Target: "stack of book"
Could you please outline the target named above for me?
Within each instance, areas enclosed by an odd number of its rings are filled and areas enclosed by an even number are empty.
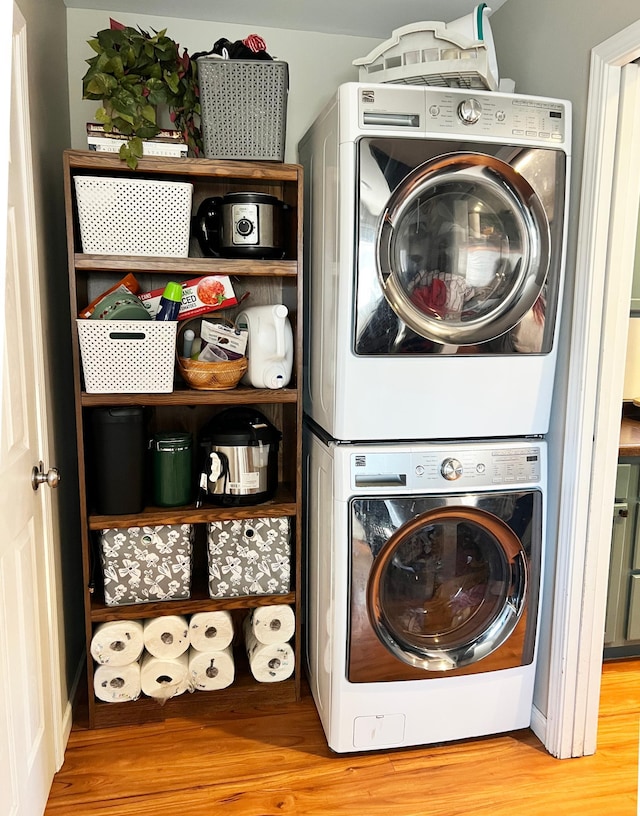
[[[152,140],[143,140],[143,156],[187,157],[188,148],[181,133],[175,130],[162,129]],[[92,151],[105,152],[119,152],[121,145],[126,142],[127,137],[117,131],[106,132],[100,123],[86,123],[88,149]]]

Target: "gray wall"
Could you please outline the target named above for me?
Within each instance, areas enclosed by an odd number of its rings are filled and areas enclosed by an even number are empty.
[[[500,75],[514,79],[516,83],[516,92],[569,99],[573,106],[573,134],[570,208],[565,290],[552,424],[548,438],[550,458],[550,483],[548,509],[550,517],[542,627],[541,658],[536,686],[535,703],[544,714],[547,710],[548,684],[548,666],[551,641],[551,624],[554,564],[558,546],[571,546],[571,542],[557,542],[558,497],[561,483],[562,431],[566,405],[566,387],[569,363],[569,346],[574,288],[578,225],[591,50],[598,45],[640,19],[640,7],[637,0],[618,0],[614,3],[584,5],[572,0],[508,0],[490,19],[496,47]]]
[[[40,284],[45,306],[44,331],[51,367],[46,373],[53,410],[50,419],[50,440],[51,460],[47,466],[58,466],[62,476],[60,485],[53,495],[54,520],[58,542],[57,563],[58,615],[64,631],[60,633],[63,682],[62,705],[67,703],[72,682],[84,650],[84,629],[82,607],[82,584],[78,511],[77,465],[70,344],[70,324],[62,164],[62,151],[70,145],[66,42],[66,11],[63,0],[47,0],[46,14],[43,13],[42,0],[17,0],[17,4],[27,23],[27,40],[32,153],[34,177]]]
[[[285,154],[285,162],[297,162],[297,142],[337,88],[342,82],[358,80],[358,70],[351,64],[355,58],[365,56],[379,43],[377,39],[260,27],[259,32],[265,41],[270,54],[288,63],[290,79]],[[69,90],[72,144],[74,148],[86,149],[86,122],[94,120],[98,102],[82,101],[82,78],[87,68],[86,60],[94,54],[86,42],[101,30],[109,27],[109,12],[82,9],[68,9],[68,44]],[[215,41],[223,36],[232,41],[244,38],[256,29],[252,26],[227,23],[151,16],[134,13],[117,12],[111,15],[121,23],[149,30],[167,29],[167,35],[187,49],[190,54],[211,49]]]

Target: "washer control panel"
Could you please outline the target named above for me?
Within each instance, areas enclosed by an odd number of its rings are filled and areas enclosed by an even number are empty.
[[[527,485],[540,483],[542,471],[541,448],[534,444],[500,448],[457,449],[449,451],[444,447],[436,449],[422,448],[412,448],[405,451],[374,451],[351,454],[351,487],[357,489],[376,488],[429,491],[440,491],[444,489],[477,488],[485,487]]]

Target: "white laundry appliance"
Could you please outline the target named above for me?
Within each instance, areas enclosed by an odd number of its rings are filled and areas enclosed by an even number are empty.
[[[504,732],[529,726],[532,712],[542,571],[547,473],[545,441],[537,438],[463,443],[345,444],[324,437],[306,430],[308,580],[307,597],[307,668],[310,686],[330,748],[341,753],[420,745]]]
[[[305,222],[306,315],[305,412],[334,438],[353,441],[504,437],[548,432],[563,278],[572,109],[567,101],[510,94],[405,85],[348,83],[343,85],[298,145],[305,172]]]

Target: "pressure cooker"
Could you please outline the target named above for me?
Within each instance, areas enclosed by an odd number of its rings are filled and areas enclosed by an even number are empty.
[[[275,494],[278,482],[278,449],[282,434],[259,410],[247,407],[225,409],[201,430],[199,447],[202,460],[199,503],[205,500],[218,505],[247,505],[267,501]]]
[[[244,257],[262,259],[280,259],[284,257],[283,218],[287,205],[272,195],[258,192],[234,192],[221,197],[212,197],[204,199],[197,210],[193,225],[193,231],[205,256],[224,257]]]

